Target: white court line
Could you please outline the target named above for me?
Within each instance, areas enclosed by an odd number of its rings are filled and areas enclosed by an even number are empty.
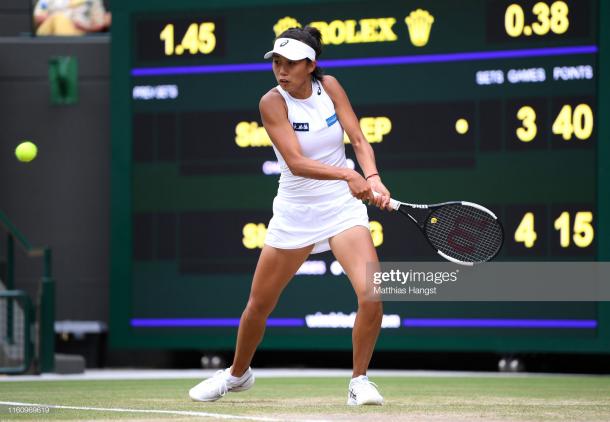
[[[203,379],[213,375],[216,369],[167,370],[119,369],[87,369],[83,374],[64,374],[46,373],[39,375],[0,375],[0,385],[5,382],[40,381],[105,380],[142,380],[165,379]],[[517,373],[485,372],[418,370],[373,370],[368,371],[369,377],[475,377],[479,378],[484,377],[520,378],[525,377],[550,377],[554,376],[567,377],[578,377],[582,376],[593,377],[608,377],[608,375],[590,374],[526,373],[528,372]],[[282,369],[254,368],[255,378],[312,377],[340,377],[346,379],[346,385],[352,374],[352,370],[342,369]]]
[[[39,407],[55,409],[85,410],[98,411],[132,413],[166,414],[186,416],[191,416],[206,417],[222,419],[237,419],[255,421],[276,422],[285,421],[285,419],[281,419],[265,417],[231,415],[225,414],[191,411],[169,410],[128,409],[120,408],[107,408],[91,407],[69,406],[46,404],[0,401],[0,405],[13,406],[24,406]],[[296,420],[290,419],[296,422],[325,422],[322,420]]]

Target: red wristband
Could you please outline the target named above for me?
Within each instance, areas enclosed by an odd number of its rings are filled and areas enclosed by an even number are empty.
[[[374,173],[370,175],[366,177],[365,176],[365,180],[367,180],[372,177],[375,176],[379,176],[379,174],[378,173]]]

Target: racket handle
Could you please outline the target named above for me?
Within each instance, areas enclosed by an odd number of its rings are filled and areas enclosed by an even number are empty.
[[[400,206],[400,202],[399,202],[394,199],[390,198],[390,202],[389,203],[391,208],[397,211]],[[377,197],[381,195],[381,194],[375,191],[373,191],[374,196]]]

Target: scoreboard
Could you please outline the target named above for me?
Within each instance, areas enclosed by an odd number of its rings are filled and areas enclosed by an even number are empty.
[[[505,243],[499,261],[594,261],[610,259],[610,132],[607,120],[610,110],[610,6],[595,0],[531,0],[273,1],[134,0],[117,4],[112,16],[111,344],[117,347],[231,349],[271,214],[271,205],[278,187],[279,167],[258,113],[258,101],[275,83],[270,63],[261,59],[277,35],[289,27],[311,25],[322,31],[324,49],[318,65],[343,83],[368,141],[373,145],[381,178],[395,197],[409,202],[429,203],[460,199],[484,204],[497,214],[505,227]],[[436,350],[610,352],[610,304],[598,302],[391,302],[384,305],[384,320],[378,350]],[[285,291],[270,319],[262,349],[349,349],[357,302],[348,280],[330,252],[310,256]],[[421,235],[401,219],[370,207],[371,234],[381,261],[427,261],[437,259]],[[358,163],[345,137],[348,165],[358,169]]]

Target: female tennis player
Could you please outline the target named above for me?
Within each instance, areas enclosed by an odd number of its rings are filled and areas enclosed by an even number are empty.
[[[321,34],[316,28],[290,28],[276,39],[273,50],[266,53],[263,58],[272,59],[273,74],[279,84],[263,96],[259,105],[263,124],[272,141],[281,169],[278,192],[273,202],[273,216],[269,223],[265,242],[254,274],[249,300],[240,321],[233,365],[192,388],[188,394],[195,401],[215,401],[229,392],[245,391],[254,385],[254,376],[249,366],[264,333],[267,318],[274,308],[282,291],[310,254],[331,250],[349,278],[358,298],[358,310],[353,329],[353,375],[349,384],[347,405],[382,404],[384,400],[366,374],[380,329],[383,314],[381,301],[366,300],[366,264],[378,260],[369,229],[367,210],[361,200],[367,200],[380,208],[389,208],[390,194],[382,183],[376,167],[373,151],[363,134],[345,91],[334,77],[324,74],[315,62],[321,51]],[[343,139],[345,129],[365,177],[347,166]],[[381,194],[375,198],[373,190]]]

